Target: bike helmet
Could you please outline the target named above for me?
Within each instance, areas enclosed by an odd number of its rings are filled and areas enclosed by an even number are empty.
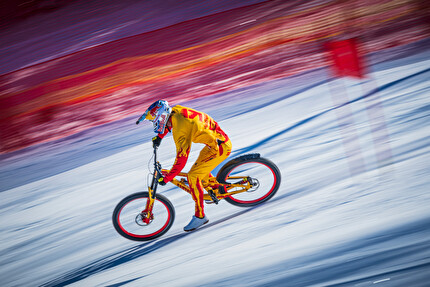
[[[163,134],[165,130],[167,122],[168,122],[172,109],[169,105],[167,101],[163,100],[159,100],[155,102],[154,102],[137,121],[136,124],[138,124],[142,121],[144,120],[148,120],[153,122],[154,132],[161,134]]]

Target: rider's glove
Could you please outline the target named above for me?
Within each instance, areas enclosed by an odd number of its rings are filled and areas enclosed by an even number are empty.
[[[164,177],[160,177],[158,180],[158,183],[163,186],[167,185],[166,184],[165,180],[164,182]]]
[[[162,138],[157,135],[158,136],[156,136],[152,138],[153,145],[154,149],[155,147],[159,147],[161,143]]]

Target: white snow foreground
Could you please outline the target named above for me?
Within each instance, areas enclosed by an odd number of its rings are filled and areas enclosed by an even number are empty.
[[[176,210],[176,219],[171,230],[155,241],[143,243],[126,240],[116,233],[111,222],[111,213],[119,200],[131,193],[144,190],[147,183],[148,163],[152,154],[150,141],[66,172],[5,191],[0,193],[1,236],[0,241],[0,286],[301,286],[324,286],[341,283],[363,286],[386,284],[390,286],[421,286],[430,279],[430,193],[430,148],[429,124],[430,104],[430,52],[425,53],[386,63],[372,74],[376,86],[385,87],[374,96],[364,97],[357,81],[338,79],[288,96],[295,87],[286,84],[293,80],[278,80],[240,91],[182,104],[206,111],[216,119],[232,139],[234,155],[256,151],[278,164],[283,177],[280,189],[273,199],[255,208],[239,208],[222,201],[217,205],[206,205],[206,213],[211,222],[195,232],[185,233],[182,229],[193,215],[194,203],[188,194],[169,185],[159,190],[173,202]],[[175,153],[173,141],[170,137],[165,139],[160,149],[160,160],[165,168],[172,165]],[[331,85],[345,84],[348,94],[342,105],[335,106],[330,91]],[[317,71],[299,79],[303,87],[315,85],[314,76],[324,72]],[[378,153],[390,151],[388,165],[378,161]],[[200,146],[194,146],[186,171],[197,157]],[[29,157],[26,164],[36,164]],[[53,170],[60,163],[52,162]],[[389,139],[380,136],[385,131]]]

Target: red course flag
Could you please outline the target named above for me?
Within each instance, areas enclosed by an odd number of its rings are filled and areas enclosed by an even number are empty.
[[[347,40],[332,41],[325,44],[326,51],[328,52],[329,61],[333,62],[331,66],[334,72],[337,77],[345,77],[347,76],[359,78],[365,78],[365,67],[364,60],[359,53],[358,44],[356,38],[346,39]]]

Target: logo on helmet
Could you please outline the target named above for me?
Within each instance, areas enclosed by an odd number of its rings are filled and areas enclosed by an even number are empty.
[[[148,110],[148,113],[145,119],[152,121],[154,120],[157,115],[158,110],[159,112],[160,106],[156,105],[158,106],[153,107],[152,109]]]

